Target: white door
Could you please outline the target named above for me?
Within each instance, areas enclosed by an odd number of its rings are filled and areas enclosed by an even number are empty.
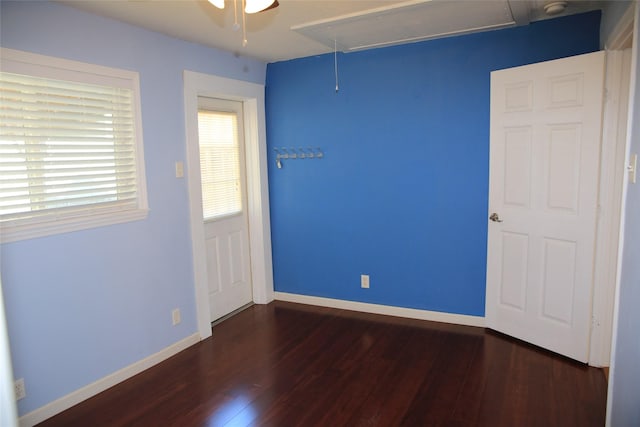
[[[490,186],[487,266],[486,321],[488,327],[583,362],[588,361],[596,224],[604,76],[604,51],[493,72],[491,78]]]
[[[233,101],[199,97],[198,126],[203,215],[205,238],[207,275],[211,322],[253,301],[252,292],[247,214],[246,210],[244,148],[242,103]]]

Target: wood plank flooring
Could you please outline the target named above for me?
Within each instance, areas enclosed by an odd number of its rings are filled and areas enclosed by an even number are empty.
[[[275,426],[279,427],[298,426],[545,426],[604,426],[607,383],[601,370],[588,367],[496,333],[482,329],[382,316],[280,302],[264,306],[254,306],[213,327],[213,336],[146,371],[44,422],[41,426],[182,426]]]

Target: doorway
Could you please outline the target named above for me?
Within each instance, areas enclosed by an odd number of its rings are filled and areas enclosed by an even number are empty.
[[[242,111],[246,173],[246,209],[248,224],[252,297],[254,303],[265,304],[274,300],[267,176],[266,133],[264,104],[264,86],[258,84],[189,71],[184,71],[184,90],[187,170],[190,216],[190,224],[198,331],[202,340],[211,335],[211,317],[207,271],[206,243],[203,218],[199,147],[198,122],[199,99],[204,97],[237,101],[242,104]]]

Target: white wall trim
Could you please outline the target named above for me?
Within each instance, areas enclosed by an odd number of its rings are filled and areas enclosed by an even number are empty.
[[[485,318],[478,316],[464,315],[408,308],[343,300],[289,293],[279,292],[275,292],[275,300],[290,302],[340,309],[407,318],[439,322],[478,327],[485,327]]]
[[[629,52],[617,51],[607,51],[605,86],[606,94],[603,110],[603,121],[598,202],[598,218],[596,234],[596,251],[594,263],[594,279],[592,303],[592,321],[589,360],[590,366],[610,366],[610,356],[614,293],[617,274],[618,240],[621,211],[622,190],[625,171],[626,126],[628,105],[630,56]]]
[[[199,334],[195,333],[167,347],[156,353],[102,378],[92,383],[20,417],[19,422],[20,427],[31,427],[77,404],[100,393],[117,384],[124,381],[153,366],[167,359],[200,341]]]
[[[201,339],[207,338],[211,333],[206,264],[206,252],[202,216],[197,121],[198,97],[203,96],[243,102],[244,115],[246,168],[249,233],[253,299],[255,303],[265,304],[273,300],[273,280],[267,167],[265,104],[264,85],[210,75],[184,70],[184,88],[187,174],[188,179],[192,249],[198,329]]]

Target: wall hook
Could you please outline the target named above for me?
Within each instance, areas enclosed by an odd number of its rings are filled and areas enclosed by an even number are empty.
[[[273,149],[276,154],[275,158],[275,162],[278,169],[282,169],[284,164],[282,160],[291,159],[289,160],[301,159],[299,160],[308,159],[320,159],[324,157],[324,154],[320,147],[312,147],[300,147],[296,148],[290,147],[274,147]]]
[[[274,148],[274,150],[276,153],[276,165],[278,169],[282,169],[281,154],[278,148]]]

